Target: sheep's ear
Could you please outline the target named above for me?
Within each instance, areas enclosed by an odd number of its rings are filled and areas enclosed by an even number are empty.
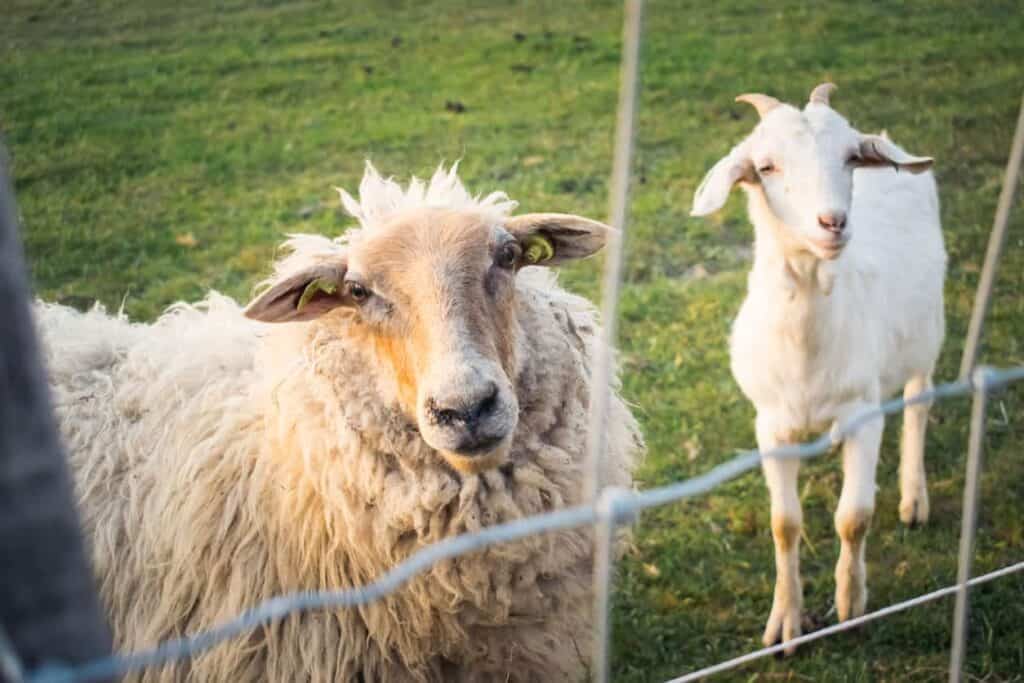
[[[860,159],[858,166],[889,166],[915,173],[921,173],[932,167],[934,160],[930,157],[921,157],[908,154],[889,140],[887,135],[862,135],[859,148]]]
[[[314,319],[335,308],[352,303],[345,289],[344,277],[347,269],[345,264],[330,263],[315,265],[276,282],[249,304],[244,313],[247,318],[270,323],[307,321]]]
[[[739,182],[757,182],[757,176],[754,170],[752,162],[742,146],[737,146],[728,155],[717,162],[705,176],[695,193],[691,212],[691,216],[704,216],[718,210],[725,204],[732,189]]]
[[[601,223],[575,215],[552,213],[532,213],[513,217],[507,220],[505,227],[519,242],[523,252],[522,265],[556,265],[569,260],[587,257],[598,251],[605,245],[608,234],[614,229]]]

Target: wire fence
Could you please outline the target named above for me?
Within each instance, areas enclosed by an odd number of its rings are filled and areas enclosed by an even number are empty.
[[[369,585],[351,590],[296,593],[270,599],[225,624],[193,636],[167,641],[152,649],[128,655],[107,657],[75,668],[52,667],[37,671],[26,679],[30,683],[79,683],[107,679],[140,669],[190,657],[257,627],[304,610],[353,607],[370,603],[397,590],[408,581],[437,563],[494,545],[511,542],[531,535],[601,523],[616,525],[633,522],[643,510],[698,496],[759,466],[762,458],[812,458],[826,453],[865,424],[882,416],[896,413],[911,405],[973,394],[976,404],[991,392],[1024,379],[1024,366],[1005,369],[978,368],[969,379],[943,384],[908,399],[894,399],[858,414],[814,441],[792,444],[764,453],[755,450],[745,451],[702,475],[673,484],[638,492],[614,487],[603,488],[595,502],[522,519],[444,540],[421,550]],[[965,585],[973,585],[1024,569],[1024,561],[962,584],[954,585],[787,642],[787,646],[814,640],[964,589]],[[780,651],[785,646],[777,644],[687,675],[676,681],[688,681],[731,668]],[[972,421],[972,435],[983,432],[983,412]],[[598,641],[597,650],[607,650],[607,642]]]
[[[614,570],[614,539],[616,527],[636,521],[641,511],[698,496],[759,466],[764,458],[805,459],[823,455],[870,421],[916,404],[973,395],[957,583],[770,647],[762,648],[673,679],[670,683],[692,681],[731,669],[790,647],[817,640],[949,595],[957,595],[950,663],[950,681],[960,681],[966,638],[968,588],[1024,570],[1024,560],[975,578],[970,578],[988,395],[1024,378],[1024,366],[999,369],[975,366],[985,317],[990,301],[1024,149],[1024,105],[1023,101],[966,344],[960,378],[912,397],[891,400],[861,412],[811,442],[785,445],[769,452],[746,450],[702,475],[661,487],[639,491],[604,486],[599,475],[606,445],[602,440],[608,407],[608,394],[600,390],[592,397],[591,434],[587,503],[487,528],[444,540],[422,549],[369,585],[350,590],[295,593],[271,598],[218,627],[190,636],[166,641],[149,650],[99,659],[76,667],[52,665],[24,674],[8,641],[0,631],[0,673],[27,683],[76,683],[110,679],[133,671],[195,656],[223,642],[263,625],[304,610],[356,607],[381,599],[439,562],[533,535],[590,525],[595,526],[595,635],[593,678],[599,683],[609,680],[609,653],[611,587]],[[603,295],[604,341],[596,359],[594,388],[607,387],[611,375],[617,305],[620,292],[639,76],[643,0],[626,0],[622,68],[622,84],[611,197],[611,223],[618,229],[609,242]]]

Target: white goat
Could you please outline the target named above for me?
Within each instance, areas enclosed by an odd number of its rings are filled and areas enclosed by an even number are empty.
[[[829,106],[830,83],[816,87],[803,111],[765,95],[749,94],[736,98],[756,107],[762,119],[754,132],[711,169],[695,194],[692,215],[703,216],[721,208],[736,182],[746,191],[755,234],[755,260],[748,279],[748,293],[733,327],[730,344],[732,371],[741,388],[756,408],[756,433],[759,449],[767,451],[844,421],[901,389],[907,398],[930,388],[932,374],[944,334],[943,285],[946,262],[935,182],[929,171],[933,159],[909,155],[884,136],[861,134]],[[875,475],[884,420],[877,418],[842,442],[843,486],[834,521],[842,546],[836,569],[836,607],[840,621],[864,614],[867,598],[864,548],[875,505]],[[773,605],[764,635],[766,645],[800,636],[802,597],[798,557],[802,517],[797,485],[799,461],[767,458],[762,464],[770,494],[777,577]],[[928,405],[920,404],[905,409],[900,464],[900,518],[906,524],[926,521],[929,511],[923,457]]]

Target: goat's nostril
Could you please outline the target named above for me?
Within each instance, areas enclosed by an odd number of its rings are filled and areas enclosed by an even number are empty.
[[[830,212],[817,215],[818,224],[824,229],[834,233],[842,231],[846,224],[846,216],[845,212]]]

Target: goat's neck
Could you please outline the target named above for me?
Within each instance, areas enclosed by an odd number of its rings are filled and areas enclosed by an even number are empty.
[[[818,258],[792,237],[792,232],[777,216],[771,208],[764,193],[759,185],[747,186],[748,211],[755,230],[754,261],[751,278],[758,282],[758,286],[785,290],[787,300],[793,300],[799,297],[814,300],[820,295],[828,297],[831,293],[836,272],[834,264]]]

